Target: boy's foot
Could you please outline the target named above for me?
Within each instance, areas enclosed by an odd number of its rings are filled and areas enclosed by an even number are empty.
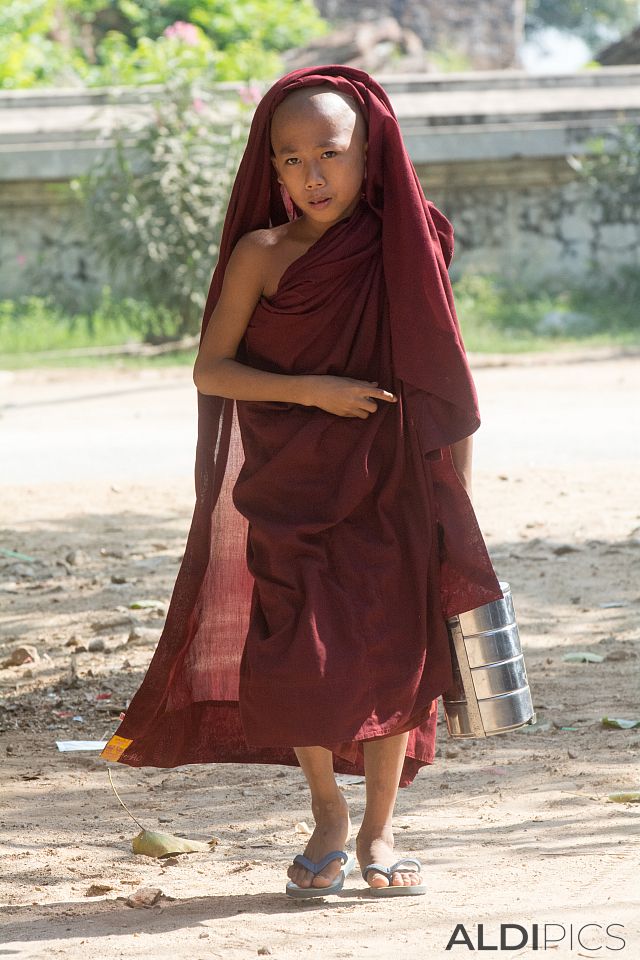
[[[350,836],[351,828],[347,802],[341,793],[334,802],[312,808],[316,825],[304,851],[304,856],[317,863],[328,853],[337,850],[343,850]],[[344,866],[339,859],[334,859],[315,876],[299,864],[291,864],[287,871],[288,877],[300,887],[329,887]]]
[[[356,845],[357,856],[361,871],[371,864],[376,863],[388,868],[399,860],[398,855],[394,851],[394,838],[391,828],[385,828],[368,833],[361,828],[357,838]],[[404,868],[391,874],[390,882],[382,873],[371,870],[365,878],[369,886],[375,889],[390,886],[408,886],[419,885],[423,882],[419,871]]]

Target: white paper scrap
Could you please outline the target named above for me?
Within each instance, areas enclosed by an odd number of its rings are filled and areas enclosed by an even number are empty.
[[[68,740],[66,741],[56,741],[57,749],[62,752],[83,751],[102,751],[106,745],[108,741],[74,740]]]

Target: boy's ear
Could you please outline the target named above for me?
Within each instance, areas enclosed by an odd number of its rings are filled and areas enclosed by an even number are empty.
[[[274,155],[271,155],[271,161],[274,168],[277,174],[279,174],[276,159]],[[282,180],[281,180],[279,175],[278,175],[277,180],[278,183],[282,184]]]

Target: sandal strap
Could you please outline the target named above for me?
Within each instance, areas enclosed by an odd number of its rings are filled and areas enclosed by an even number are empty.
[[[420,873],[422,868],[421,862],[416,858],[409,857],[400,859],[389,868],[390,872],[413,872]]]
[[[367,882],[367,876],[370,871],[374,871],[382,873],[390,882],[393,872],[421,872],[421,862],[414,858],[402,858],[389,867],[377,863],[373,863],[366,866],[362,873],[363,879]]]
[[[349,859],[347,854],[343,851],[332,851],[324,856],[320,861],[314,862],[302,854],[295,855],[293,862],[298,865],[302,866],[316,876],[327,864],[336,859],[340,859],[341,863],[346,863]]]

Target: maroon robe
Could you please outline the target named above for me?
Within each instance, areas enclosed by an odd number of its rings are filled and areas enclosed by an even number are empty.
[[[298,71],[275,84],[258,107],[229,206],[220,253],[205,310],[203,332],[219,295],[226,264],[235,243],[248,230],[283,222],[287,214],[270,163],[269,129],[273,110],[287,93],[303,84],[330,83],[357,99],[368,123],[368,148],[366,193],[353,215],[334,225],[285,271],[275,295],[256,304],[236,359],[257,368],[284,374],[329,374],[376,382],[399,396],[396,404],[380,402],[367,419],[341,417],[296,403],[239,401],[200,395],[195,514],[162,635],[145,679],[102,757],[137,766],[223,761],[297,764],[294,746],[323,745],[333,749],[335,770],[363,773],[362,741],[410,730],[401,786],[410,783],[420,766],[434,759],[437,698],[452,682],[445,618],[502,596],[470,503],[453,467],[449,446],[479,426],[476,397],[455,314],[447,270],[453,251],[452,225],[423,195],[384,91],[365,74],[342,66]]]

